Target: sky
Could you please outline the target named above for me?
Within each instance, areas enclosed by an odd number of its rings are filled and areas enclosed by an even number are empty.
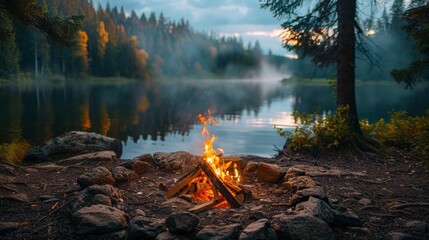
[[[281,40],[278,36],[281,30],[280,26],[281,22],[274,18],[268,10],[259,9],[259,0],[172,0],[109,0],[110,6],[123,6],[126,13],[128,14],[134,9],[139,16],[143,11],[148,18],[149,12],[155,12],[158,17],[162,11],[169,20],[178,21],[182,18],[189,21],[191,27],[199,31],[214,32],[220,36],[234,36],[241,37],[246,45],[250,41],[253,45],[258,39],[265,53],[269,50],[278,55],[283,55],[288,52],[281,47]],[[106,6],[107,0],[99,0],[102,6]]]
[[[111,6],[123,6],[126,13],[130,14],[131,10],[135,10],[139,17],[143,11],[148,18],[150,12],[155,12],[158,17],[162,11],[165,17],[172,21],[178,21],[182,18],[189,21],[190,24],[195,30],[208,32],[209,33],[213,31],[221,36],[234,36],[241,37],[245,43],[259,41],[265,53],[271,50],[274,54],[281,55],[289,55],[290,53],[282,47],[279,35],[281,31],[281,21],[274,18],[269,10],[259,8],[259,0],[157,0],[109,0]],[[379,3],[386,3],[389,10],[392,0],[375,0]],[[361,4],[368,6],[369,0],[357,0]],[[358,13],[365,15],[370,10],[367,6],[364,10]],[[105,7],[107,0],[98,0]],[[406,5],[410,0],[406,0]],[[378,11],[381,12],[381,7]]]

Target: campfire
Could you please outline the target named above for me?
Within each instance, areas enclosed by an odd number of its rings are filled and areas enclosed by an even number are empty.
[[[199,119],[203,125],[202,134],[204,141],[204,150],[202,158],[197,168],[181,177],[176,183],[171,186],[165,194],[167,198],[175,197],[184,197],[200,204],[188,210],[195,213],[204,211],[213,207],[230,207],[237,208],[241,206],[250,192],[248,191],[240,184],[241,178],[236,164],[230,161],[224,161],[223,157],[223,149],[215,149],[213,145],[217,137],[208,131],[207,124],[218,125],[211,115],[213,113],[209,110],[206,115],[198,114]]]

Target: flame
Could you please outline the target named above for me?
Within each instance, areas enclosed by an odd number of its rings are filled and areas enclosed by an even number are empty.
[[[224,162],[221,158],[225,150],[221,148],[214,149],[213,145],[216,139],[217,139],[215,135],[210,133],[207,127],[209,123],[210,124],[216,126],[218,125],[215,120],[212,116],[213,111],[209,110],[204,114],[198,114],[199,119],[203,125],[203,128],[201,132],[204,140],[203,157],[203,161],[206,161],[218,178],[225,183],[226,182],[236,185],[240,182],[240,175],[237,168],[237,164],[230,162]],[[211,200],[214,198],[214,194],[213,189],[208,178],[204,175],[194,179],[191,183],[196,186],[196,190],[193,194],[191,198],[192,200],[200,202],[206,202]]]
[[[204,140],[204,145],[203,160],[207,162],[220,180],[225,181],[231,181],[235,184],[239,183],[240,177],[236,166],[233,166],[233,171],[230,173],[228,170],[231,164],[231,162],[224,163],[219,156],[223,155],[224,151],[222,148],[214,149],[213,144],[217,138],[214,134],[210,134],[207,128],[207,124],[210,123],[216,126],[218,125],[215,120],[212,116],[213,111],[209,110],[205,116],[201,114],[197,114],[199,119],[203,125],[203,128],[201,132]]]

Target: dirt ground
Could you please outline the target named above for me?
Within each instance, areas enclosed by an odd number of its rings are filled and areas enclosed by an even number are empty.
[[[395,157],[384,157],[366,154],[361,156],[323,156],[316,159],[307,156],[291,155],[270,159],[253,156],[243,156],[245,161],[262,161],[275,163],[281,166],[305,165],[330,170],[334,169],[358,173],[353,175],[329,174],[312,176],[325,190],[331,203],[352,210],[362,219],[365,231],[347,228],[333,228],[337,239],[388,239],[388,234],[395,231],[406,232],[405,226],[406,222],[417,220],[429,222],[429,170],[418,161],[408,156],[399,154]],[[110,169],[124,161],[124,159],[112,162],[84,162],[67,166],[60,166],[52,163],[35,166],[19,166],[0,164],[0,222],[19,222],[20,224],[16,231],[6,234],[0,232],[0,239],[103,239],[107,236],[78,236],[74,234],[70,210],[70,194],[81,189],[76,181],[79,175],[98,165],[103,165]],[[259,183],[255,178],[246,177],[243,181],[243,185],[251,189],[253,197],[238,209],[224,208],[214,209],[198,214],[201,219],[199,229],[209,224],[220,225],[234,223],[248,224],[257,219],[287,212],[289,208],[288,204],[292,193],[288,191],[280,184]],[[161,186],[181,176],[182,172],[169,173],[152,165],[149,170],[137,181],[116,186],[124,192],[123,202],[116,206],[126,212],[130,218],[135,217],[138,208],[148,216],[165,219],[171,212],[185,210],[195,205],[184,200],[166,204],[165,192]],[[421,239],[429,239],[429,237],[410,232]],[[364,198],[366,203],[362,204]]]

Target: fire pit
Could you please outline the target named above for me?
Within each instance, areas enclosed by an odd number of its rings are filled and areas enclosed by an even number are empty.
[[[178,181],[169,188],[165,194],[168,199],[175,196],[182,197],[201,203],[188,211],[198,213],[214,207],[231,207],[236,208],[240,207],[248,196],[250,196],[250,191],[246,190],[240,183],[241,177],[235,163],[223,160],[223,149],[216,149],[212,146],[217,137],[208,131],[207,124],[218,125],[211,115],[212,111],[209,110],[206,115],[199,114],[198,116],[203,125],[202,134],[204,141],[204,151],[202,159],[197,168],[181,177]]]

